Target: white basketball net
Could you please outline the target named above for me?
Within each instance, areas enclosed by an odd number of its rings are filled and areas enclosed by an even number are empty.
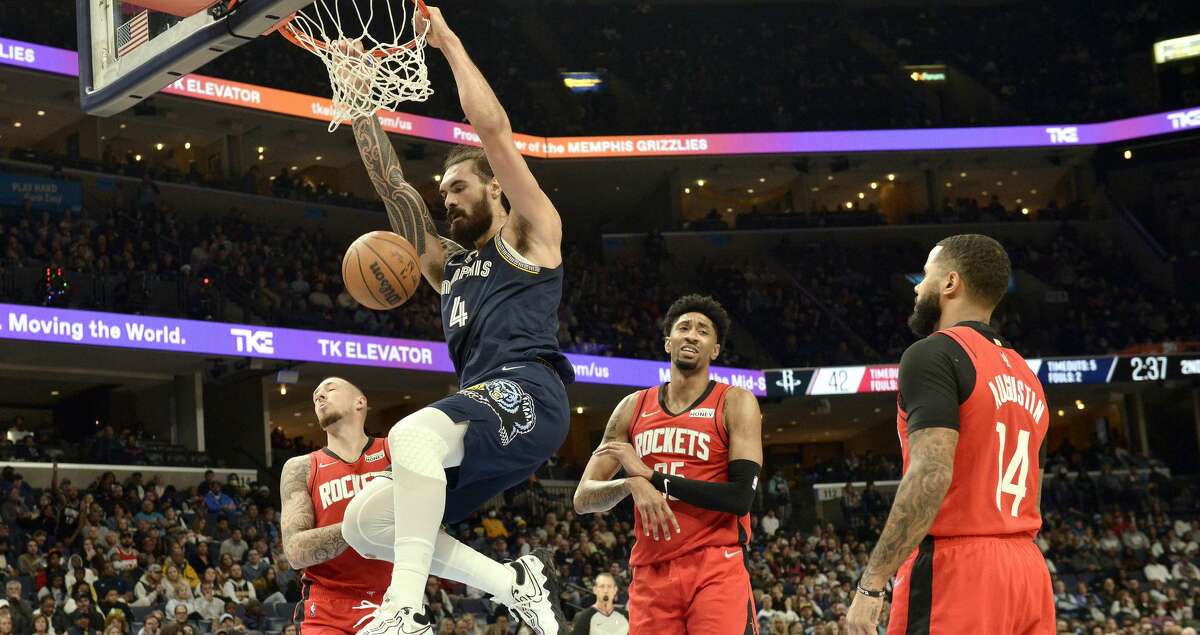
[[[389,41],[380,41],[371,35],[370,26],[375,17],[375,0],[353,0],[354,15],[343,16],[339,0],[316,0],[312,6],[295,14],[292,20],[282,27],[294,36],[293,42],[319,57],[327,68],[332,88],[333,113],[328,131],[333,132],[343,121],[365,116],[374,116],[380,109],[395,110],[401,102],[425,101],[432,93],[424,56],[428,26],[411,38],[403,36],[406,30],[415,30],[406,9],[413,4],[411,0],[384,0],[392,35]],[[400,7],[399,16],[393,10],[393,4]],[[361,7],[366,4],[366,13]]]

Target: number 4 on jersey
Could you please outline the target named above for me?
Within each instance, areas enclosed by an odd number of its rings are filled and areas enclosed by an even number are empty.
[[[469,316],[465,307],[465,303],[460,296],[455,296],[452,305],[449,325],[454,328],[460,328],[465,327]]]
[[[997,509],[1003,512],[1002,499],[1002,494],[1010,494],[1014,496],[1010,512],[1012,517],[1018,517],[1020,505],[1027,493],[1026,481],[1028,476],[1030,460],[1029,455],[1029,441],[1030,433],[1026,430],[1018,430],[1016,446],[1013,457],[1005,464],[1006,427],[1003,422],[996,422],[996,430],[999,438],[998,467],[999,471],[995,497]]]

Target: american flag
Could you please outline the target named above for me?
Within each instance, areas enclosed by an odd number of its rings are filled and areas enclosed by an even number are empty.
[[[117,57],[121,57],[150,40],[149,33],[148,10],[144,10],[119,27],[116,33]]]

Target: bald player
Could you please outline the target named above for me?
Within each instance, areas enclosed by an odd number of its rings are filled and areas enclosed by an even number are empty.
[[[282,502],[281,530],[285,554],[293,567],[302,571],[303,602],[297,607],[303,611],[301,629],[304,635],[329,635],[355,632],[355,623],[374,609],[361,603],[363,598],[379,598],[386,589],[390,574],[389,563],[364,558],[349,547],[342,534],[342,522],[347,506],[375,476],[390,474],[390,452],[386,439],[369,437],[364,428],[368,406],[366,397],[356,386],[341,378],[331,377],[322,380],[313,393],[313,405],[318,422],[327,435],[326,446],[309,454],[290,458],[283,467],[280,490]]]

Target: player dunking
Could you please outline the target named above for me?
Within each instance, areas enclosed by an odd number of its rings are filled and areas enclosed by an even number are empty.
[[[726,312],[714,299],[690,294],[672,304],[664,321],[665,347],[671,361],[670,382],[628,395],[611,414],[601,446],[592,455],[573,500],[577,513],[606,511],[631,494],[634,500],[636,541],[630,557],[633,578],[629,593],[630,633],[712,635],[753,634],[758,632],[745,550],[750,534],[749,513],[762,463],[761,415],[757,400],[749,391],[709,380],[709,364],[717,358],[731,323]],[[628,477],[610,481],[620,467]]]
[[[443,52],[452,70],[463,110],[481,140],[482,150],[456,147],[446,160],[440,190],[446,206],[451,239],[440,237],[419,192],[406,181],[397,156],[375,116],[356,119],[352,127],[367,171],[386,208],[392,229],[415,246],[425,280],[440,294],[444,335],[463,389],[397,422],[387,435],[392,459],[392,482],[376,481],[350,508],[342,531],[350,545],[366,557],[393,561],[389,584],[380,606],[361,632],[373,635],[433,633],[434,627],[423,605],[423,594],[430,571],[487,591],[541,635],[566,633],[566,623],[559,607],[556,574],[549,553],[541,549],[510,564],[499,564],[439,531],[441,522],[457,523],[494,496],[523,481],[562,445],[569,427],[569,409],[565,386],[574,379],[573,369],[557,347],[557,314],[563,282],[560,217],[515,147],[510,123],[501,104],[437,8],[428,6],[429,20],[417,16],[417,32],[428,29],[427,42]]]
[[[308,454],[291,458],[283,466],[280,491],[282,504],[281,531],[285,554],[293,567],[302,570],[304,601],[296,608],[303,613],[301,631],[306,635],[354,634],[354,623],[371,610],[360,606],[361,599],[381,596],[385,589],[389,568],[386,563],[366,560],[352,550],[348,550],[340,528],[349,503],[374,476],[388,474],[390,465],[389,450],[384,440],[369,437],[364,430],[367,400],[358,388],[343,379],[331,377],[321,381],[312,396],[318,422],[327,435],[326,447]]]
[[[1056,630],[1052,588],[1047,566],[1034,539],[1041,526],[1039,449],[1047,432],[1049,415],[1042,386],[1023,358],[988,325],[1007,288],[1011,271],[1008,255],[997,241],[983,235],[958,235],[942,240],[930,251],[908,325],[922,339],[908,348],[900,361],[897,426],[903,455],[904,473],[886,525],[865,569],[846,620],[851,634],[875,633],[886,583],[895,575],[889,634],[972,633],[983,635],[1050,635]]]

